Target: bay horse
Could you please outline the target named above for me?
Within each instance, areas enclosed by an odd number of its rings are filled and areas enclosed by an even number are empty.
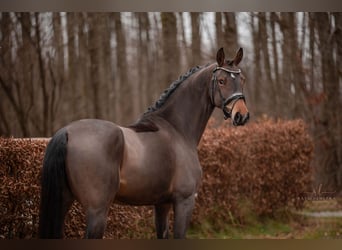
[[[187,229],[195,202],[195,198],[201,181],[202,171],[198,156],[197,147],[210,117],[215,107],[222,109],[225,119],[231,118],[234,126],[244,125],[250,117],[243,93],[243,76],[238,66],[243,56],[242,47],[238,50],[233,60],[226,60],[223,47],[216,54],[216,62],[202,67],[194,67],[172,84],[161,96],[158,101],[145,112],[136,123],[126,127],[120,126],[108,121],[93,119],[78,120],[58,130],[47,146],[43,162],[41,190],[39,233],[39,238],[63,238],[64,217],[75,199],[85,208],[86,218],[86,227],[85,238],[102,238],[106,227],[108,211],[112,201],[132,205],[154,205],[157,238],[168,238],[168,214],[172,207],[174,212],[174,238],[185,238]]]

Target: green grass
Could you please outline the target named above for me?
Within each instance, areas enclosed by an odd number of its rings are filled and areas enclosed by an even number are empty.
[[[250,213],[245,213],[245,219],[243,224],[239,224],[236,219],[230,216],[230,221],[225,224],[223,222],[219,225],[213,225],[210,220],[204,221],[199,225],[194,225],[188,230],[187,237],[191,239],[273,239],[271,238],[280,239],[288,238],[293,239],[342,239],[342,218],[322,218],[308,217],[294,212],[284,211],[273,218],[260,218]],[[331,200],[327,201],[307,202],[303,211],[313,212],[326,211],[332,211],[341,210],[341,208],[337,201]]]
[[[223,229],[219,231],[215,231],[214,227],[208,221],[204,222],[200,227],[191,227],[187,234],[188,238],[199,239],[197,238],[209,239],[207,238],[216,239],[238,239],[261,238],[285,238],[292,232],[292,228],[289,224],[279,221],[272,219],[266,219],[266,220],[252,223],[254,224],[242,225],[226,225]]]
[[[301,238],[306,239],[342,239],[342,218],[307,218],[307,224],[306,224],[301,231],[302,233]]]

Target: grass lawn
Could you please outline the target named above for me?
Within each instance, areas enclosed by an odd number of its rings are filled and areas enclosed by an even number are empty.
[[[293,211],[289,212],[277,218],[271,218],[259,219],[251,217],[244,225],[234,224],[236,225],[229,224],[222,230],[218,232],[213,229],[214,227],[208,222],[202,223],[200,227],[191,227],[187,234],[188,239],[196,239],[200,238],[207,239],[342,239],[342,217],[325,216],[320,217],[322,212],[330,211],[338,212],[342,212],[342,205],[335,200],[319,200],[317,201],[306,201],[304,210],[299,212]]]

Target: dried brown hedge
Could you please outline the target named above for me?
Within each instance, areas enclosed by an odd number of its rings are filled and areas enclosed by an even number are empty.
[[[269,120],[259,122],[243,127],[227,129],[223,127],[216,129],[208,129],[204,134],[199,149],[199,155],[203,167],[204,179],[198,204],[205,204],[206,209],[198,209],[196,223],[206,218],[211,219],[213,224],[220,228],[220,222],[226,223],[227,221],[244,223],[249,212],[259,216],[273,216],[275,212],[293,207],[299,209],[303,207],[302,193],[308,190],[311,182],[312,172],[310,165],[313,149],[313,143],[306,129],[305,123],[301,120],[276,122]]]
[[[221,127],[207,129],[200,144],[199,153],[203,169],[203,182],[198,197],[192,223],[200,225],[204,220],[209,220],[218,230],[222,226],[238,221],[243,223],[250,212],[260,215],[271,215],[278,210],[293,206],[300,209],[303,201],[298,198],[302,192],[306,191],[311,179],[310,163],[313,147],[304,122],[299,120],[275,122],[268,120],[257,123],[252,123],[245,127],[233,128]],[[47,140],[8,139],[0,138],[0,238],[37,238],[39,197],[40,191],[40,176],[41,164]],[[120,206],[113,204],[110,210],[105,238],[154,238],[153,211],[151,207]],[[67,216],[65,233],[67,238],[79,238],[83,237],[85,226],[84,214],[80,205],[76,202]]]

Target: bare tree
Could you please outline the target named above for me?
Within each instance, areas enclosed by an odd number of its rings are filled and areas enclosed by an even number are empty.
[[[314,13],[319,41],[319,45],[321,56],[321,69],[323,89],[325,96],[323,104],[323,111],[321,114],[321,124],[324,128],[325,134],[323,138],[325,147],[324,148],[325,152],[322,164],[325,168],[325,176],[324,181],[327,186],[334,188],[341,186],[340,179],[337,174],[342,165],[339,159],[338,152],[341,146],[337,144],[337,140],[336,135],[340,132],[337,132],[338,126],[337,117],[339,117],[338,110],[340,94],[339,96],[339,85],[333,51],[334,51],[333,44],[331,24],[331,16],[327,13]]]
[[[191,51],[191,65],[194,66],[200,63],[202,58],[201,57],[202,53],[201,52],[201,42],[200,23],[201,13],[197,12],[192,12],[190,13],[191,21],[191,30],[192,34]]]
[[[337,75],[336,84],[339,92],[334,94],[339,97],[335,99],[337,107],[341,107],[342,105],[341,97],[342,93],[341,91],[342,81],[342,15],[341,11],[336,13],[332,13],[335,19],[335,27],[334,34],[335,40],[334,38],[337,53],[336,68]],[[336,145],[339,147],[336,149],[337,157],[337,165],[338,163],[337,177],[338,189],[342,191],[342,119],[341,115],[337,114],[336,121],[336,133],[335,131]]]
[[[180,59],[178,47],[177,36],[177,24],[176,15],[173,13],[167,13],[161,13],[162,31],[162,53],[163,53],[161,66],[163,74],[162,75],[162,87],[166,87],[175,79],[175,75],[179,74],[179,65]]]
[[[275,112],[273,113],[276,117],[281,113],[280,108],[279,102],[279,97],[275,92],[280,89],[281,82],[280,78],[279,65],[279,59],[278,40],[277,38],[278,36],[276,28],[278,27],[278,20],[279,20],[278,16],[275,12],[271,12],[270,15],[271,36],[273,63],[274,80],[273,85],[272,91],[273,91],[274,104]]]
[[[253,13],[250,17],[252,19],[250,20],[252,35],[252,40],[254,55],[253,65],[254,63],[253,71],[253,81],[250,85],[252,95],[253,103],[255,103],[253,113],[257,116],[259,116],[264,109],[262,108],[261,104],[262,97],[261,97],[262,81],[261,76],[262,78],[262,73],[260,65],[261,63],[261,55],[260,32],[258,32],[259,20]]]
[[[185,71],[181,65],[193,66],[202,63],[201,59],[218,47],[224,46],[227,55],[234,55],[238,46],[237,23],[240,13],[215,13],[215,31],[211,40],[217,42],[205,44],[204,33],[212,24],[204,23],[207,13],[138,13],[132,14],[110,13],[13,13],[2,12],[0,16],[0,135],[29,136],[50,136],[53,131],[75,119],[94,117],[111,120],[124,125],[129,123],[159,96],[160,92]],[[247,58],[251,58],[252,63],[244,68],[244,73],[250,77],[247,86],[253,117],[259,117],[263,115],[279,118],[301,118],[306,120],[315,140],[316,156],[314,164],[316,169],[316,182],[338,190],[342,190],[342,119],[338,112],[341,105],[342,63],[342,17],[340,13],[249,13],[250,17],[251,46],[253,51]],[[192,37],[188,45],[188,37]],[[191,27],[187,27],[188,21]]]
[[[127,45],[126,42],[125,31],[121,21],[121,17],[120,13],[113,13],[112,15],[115,23],[116,45],[116,49],[117,63],[116,67],[119,74],[116,80],[117,84],[116,89],[117,107],[118,117],[119,122],[126,124],[132,122],[133,110],[132,103],[126,101],[132,98],[132,91],[131,93],[132,86],[128,78],[128,72],[127,53],[126,49]]]
[[[239,47],[238,44],[238,40],[236,20],[236,17],[234,12],[225,12],[224,15],[225,24],[224,27],[224,45],[226,49],[228,55],[234,55]]]
[[[267,26],[268,26],[268,21],[266,13],[262,12],[258,12],[258,27],[260,47],[262,55],[262,63],[264,71],[264,80],[268,89],[269,89],[270,95],[263,101],[265,102],[269,102],[265,104],[269,107],[276,107],[277,105],[276,99],[275,97],[277,96],[276,89],[275,85],[273,80],[271,70],[272,72],[271,66],[269,49],[268,45],[269,37]],[[275,109],[270,109],[270,113],[273,117],[277,115],[277,110]]]
[[[220,12],[216,12],[215,15],[215,30],[216,40],[217,48],[225,47],[224,46],[224,41],[222,20],[222,13]]]
[[[1,65],[0,85],[11,106],[14,111],[17,120],[19,124],[22,136],[28,136],[30,132],[28,124],[28,114],[33,104],[32,95],[33,91],[27,92],[25,86],[32,86],[33,78],[31,73],[32,66],[31,61],[33,56],[31,44],[32,40],[31,33],[31,23],[30,14],[26,13],[17,13],[15,19],[12,14],[12,18],[8,13],[4,13],[2,17],[2,41],[1,50],[3,55]],[[16,32],[15,36],[11,36],[11,31],[15,29],[16,25],[20,25],[22,33]],[[18,57],[12,58],[11,54],[14,50],[17,53]],[[10,118],[5,115],[2,115],[5,120]],[[14,43],[17,43],[17,47],[13,48]],[[14,21],[19,20],[19,24]],[[29,104],[24,102],[29,101]],[[27,81],[26,85],[23,83]],[[28,96],[27,93],[31,93]],[[5,52],[6,49],[8,53]]]
[[[138,90],[139,94],[138,96],[139,100],[138,105],[138,111],[143,112],[146,107],[151,104],[153,100],[152,100],[146,95],[142,95],[139,93],[148,93],[152,92],[151,87],[153,86],[152,82],[148,80],[151,76],[149,76],[149,72],[153,72],[153,68],[151,67],[150,48],[151,39],[150,34],[150,23],[148,13],[144,12],[145,13],[135,13],[138,20],[138,38],[137,59],[138,63],[137,67],[139,72],[139,77]]]

